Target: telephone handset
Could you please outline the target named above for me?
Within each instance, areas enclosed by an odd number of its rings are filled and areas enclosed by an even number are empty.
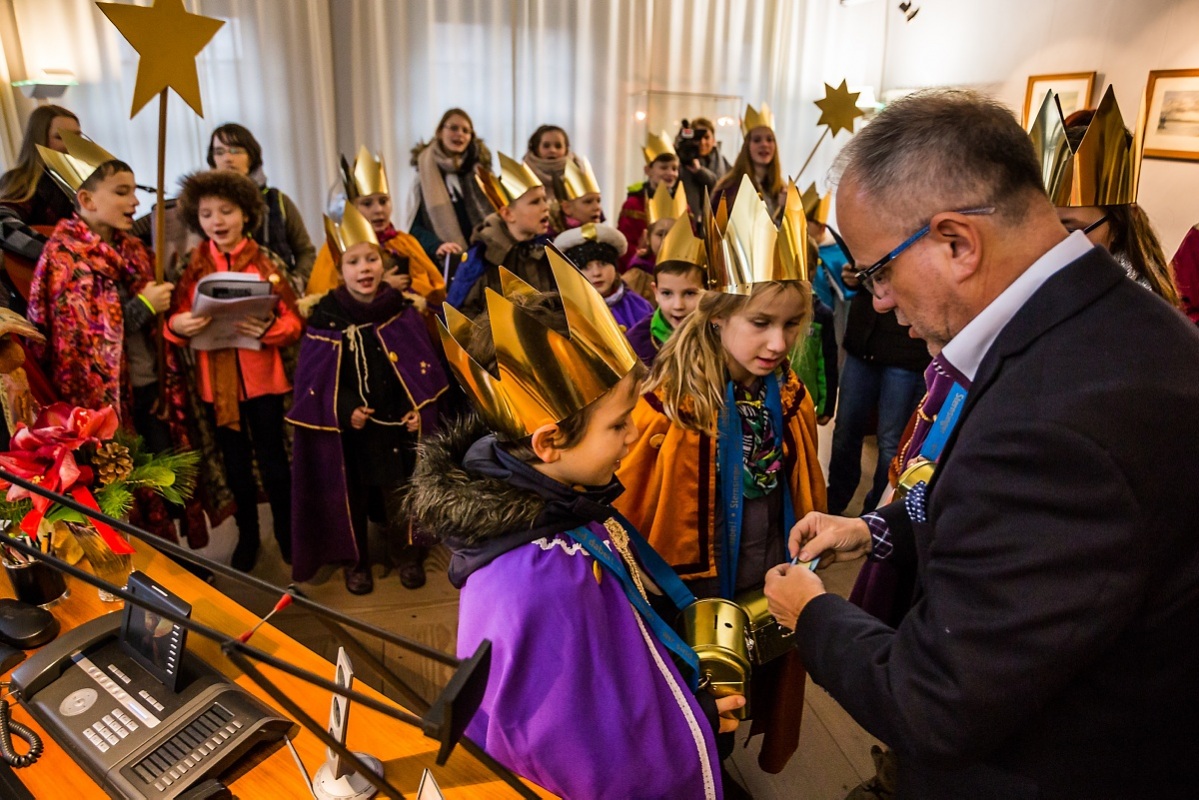
[[[187,614],[189,605],[137,571],[130,578],[131,591],[147,602],[151,610],[128,604],[126,610],[102,616],[64,634],[35,654],[12,673],[12,689],[29,713],[111,797],[141,800],[174,798],[208,776],[218,774],[258,742],[278,740],[296,728],[192,653],[185,652],[183,630],[153,612],[153,606]]]

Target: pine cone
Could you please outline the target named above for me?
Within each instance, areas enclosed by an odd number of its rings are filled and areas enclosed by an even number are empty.
[[[110,441],[97,448],[93,461],[98,481],[103,486],[127,479],[133,470],[133,460],[128,448],[114,441]]]

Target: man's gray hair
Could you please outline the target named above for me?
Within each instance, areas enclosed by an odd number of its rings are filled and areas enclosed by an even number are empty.
[[[904,228],[924,223],[934,213],[990,205],[1011,224],[1023,220],[1033,192],[1044,194],[1040,168],[1030,139],[1006,106],[977,92],[962,90],[926,90],[907,96],[888,106],[843,148],[834,167],[834,180],[853,183],[855,189],[866,194],[879,213]]]

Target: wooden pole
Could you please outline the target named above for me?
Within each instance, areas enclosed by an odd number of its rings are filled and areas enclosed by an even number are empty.
[[[807,167],[817,151],[820,145],[828,134],[830,129],[830,126],[825,126],[821,136],[816,143],[800,170],[795,175],[795,180],[797,181]]]
[[[165,151],[166,141],[168,89],[164,87],[159,96],[159,109],[155,219],[155,282],[160,283],[164,282],[165,270],[166,223],[165,194]],[[157,356],[159,395],[157,413],[160,419],[166,419],[169,406],[167,400],[166,363],[165,314],[160,312],[158,318]]]

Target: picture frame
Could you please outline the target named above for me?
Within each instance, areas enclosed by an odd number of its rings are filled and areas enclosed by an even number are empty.
[[[1148,108],[1144,137],[1143,157],[1166,159],[1199,161],[1199,69],[1150,70],[1145,95]]]
[[[1038,110],[1047,92],[1052,90],[1058,94],[1064,118],[1076,111],[1090,107],[1097,72],[1087,72],[1065,73],[1029,76],[1023,108],[1022,124],[1027,130],[1030,120],[1030,115]]]

